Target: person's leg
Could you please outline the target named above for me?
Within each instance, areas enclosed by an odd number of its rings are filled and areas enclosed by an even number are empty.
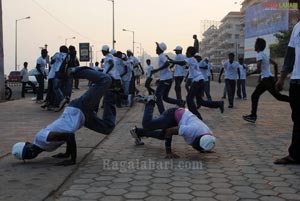
[[[157,88],[155,96],[156,96],[156,102],[159,113],[162,114],[165,110],[162,97],[163,97],[164,89],[165,91],[164,81],[162,81],[160,80],[158,85]]]
[[[290,104],[292,111],[293,128],[292,139],[291,144],[289,148],[289,154],[295,161],[300,162],[300,103],[300,85],[296,85],[292,84],[290,86],[289,94],[290,100]]]
[[[223,95],[222,98],[226,99],[227,92],[226,81],[225,82],[223,91]]]
[[[267,85],[267,89],[272,95],[272,96],[276,98],[277,100],[285,102],[289,102],[289,96],[281,94],[277,89],[276,91],[275,84],[273,77],[270,78],[267,78],[265,82],[266,87]]]
[[[174,77],[175,81],[175,89],[174,87],[176,94],[176,98],[180,100],[182,100],[181,88],[181,84],[183,80],[184,77],[182,76],[176,76],[178,77]]]
[[[149,95],[152,95],[152,93],[151,89],[150,84],[152,80],[152,79],[148,77],[145,82],[145,87],[147,90]]]
[[[188,78],[187,79],[185,85],[185,87],[188,94],[192,81],[192,79]]]
[[[246,99],[247,98],[246,89],[246,80],[244,79],[242,80],[241,81],[241,85],[243,97],[243,99]]]
[[[24,98],[25,98],[25,89],[27,82],[22,82],[22,86],[21,97]]]
[[[197,82],[192,82],[192,84],[189,91],[187,95],[187,103],[188,109],[200,119],[202,120],[202,116],[201,115],[198,111],[196,105],[194,101],[194,99],[197,95],[198,94],[204,90],[204,82],[205,81],[201,80]],[[202,97],[199,96],[198,99],[201,99],[200,101],[201,103],[202,98]]]
[[[44,84],[44,79],[42,75],[35,75],[37,81],[39,85],[37,92],[37,101],[43,100]]]
[[[252,108],[251,112],[251,116],[256,117],[257,117],[257,114],[258,102],[261,95],[262,94],[267,90],[265,84],[264,85],[264,80],[262,80],[257,86],[251,96]]]
[[[168,103],[172,104],[181,105],[183,101],[183,100],[176,99],[172,98],[169,97],[169,92],[171,88],[173,80],[171,79],[169,80],[165,80],[164,85],[165,85],[165,89],[163,93],[163,100]]]
[[[165,140],[165,133],[162,129],[154,130],[146,130],[142,128],[136,128],[136,133],[138,136],[139,137],[148,137],[157,139],[161,140]]]
[[[227,84],[227,91],[228,95],[229,107],[233,107],[234,99],[235,91],[235,87],[236,83],[235,80],[230,80],[228,79],[226,80]]]
[[[54,105],[57,106],[58,106],[60,102],[64,99],[64,97],[63,93],[61,89],[61,82],[59,78],[54,78],[53,81],[53,90],[55,94],[55,100]]]
[[[237,81],[237,97],[241,99],[242,97],[241,93],[242,81],[243,80],[239,79]]]
[[[207,100],[211,101],[212,99],[210,93],[210,78],[209,76],[208,81],[205,81],[205,86],[204,91],[207,98]]]

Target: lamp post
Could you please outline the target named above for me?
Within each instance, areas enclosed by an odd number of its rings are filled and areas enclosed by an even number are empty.
[[[144,51],[142,47],[142,43],[138,42],[134,42],[137,44],[139,44],[140,54],[139,54],[141,61],[142,65],[144,65]]]
[[[26,19],[30,19],[30,16],[27,17],[18,19],[16,19],[15,24],[15,70],[17,70],[17,25],[18,21],[25,20]]]
[[[112,7],[113,5],[112,10],[112,28],[113,26],[112,30],[113,34],[112,32],[113,35],[112,48],[115,49],[115,42],[116,44],[115,37],[115,22],[114,17],[115,19],[114,10],[114,0],[107,0],[112,2]]]
[[[134,42],[135,44],[134,35],[134,31],[125,29],[122,30],[125,31],[132,32],[133,36],[133,55],[134,53]]]
[[[67,41],[70,39],[76,39],[75,35],[74,37],[66,38],[65,39],[65,44],[67,47]]]

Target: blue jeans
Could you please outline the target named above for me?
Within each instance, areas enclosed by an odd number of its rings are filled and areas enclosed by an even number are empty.
[[[246,98],[246,86],[245,88],[246,80],[244,79],[238,79],[237,82],[237,96],[240,98]]]
[[[82,111],[85,116],[85,127],[100,133],[104,134],[108,134],[112,132],[115,126],[116,118],[116,110],[114,100],[114,96],[113,92],[109,91],[108,90],[111,84],[111,78],[107,75],[99,71],[96,71],[88,67],[76,67],[73,74],[74,78],[82,79],[86,79],[92,82],[91,86],[89,88],[83,95],[78,98],[71,101],[69,105],[71,107],[77,107]],[[95,108],[97,107],[102,96],[104,96],[103,103],[104,108],[103,115],[102,120],[96,115]]]
[[[168,97],[170,89],[171,89],[172,81],[172,79],[167,79],[169,80],[160,80],[155,94],[157,99],[156,101],[158,109],[161,115],[165,110],[163,102],[164,101],[171,104],[175,104],[179,105],[181,102],[181,100],[175,99]]]
[[[62,91],[61,80],[57,78],[54,78],[53,81],[53,90],[55,94],[55,100],[54,105],[57,106],[58,106],[60,102],[64,99],[64,96]]]
[[[225,79],[226,87],[228,96],[229,106],[233,106],[235,92],[236,84],[236,80]]]

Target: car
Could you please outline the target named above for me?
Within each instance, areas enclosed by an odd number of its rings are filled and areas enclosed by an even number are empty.
[[[21,82],[21,71],[11,71],[9,75],[8,76],[8,81],[11,82]]]

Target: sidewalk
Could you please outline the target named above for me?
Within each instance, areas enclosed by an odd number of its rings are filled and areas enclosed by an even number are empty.
[[[118,123],[112,134],[106,137],[83,128],[76,133],[78,144],[79,159],[83,161],[76,167],[57,167],[52,165],[58,160],[50,158],[51,154],[43,154],[36,159],[25,163],[15,160],[9,155],[1,158],[0,169],[0,179],[1,183],[0,200],[70,200],[109,200],[113,201],[122,200],[206,200],[223,200],[227,201],[236,200],[300,200],[300,166],[276,166],[272,164],[275,158],[285,156],[291,139],[292,123],[290,117],[291,112],[288,104],[276,101],[270,94],[266,93],[260,99],[258,111],[258,119],[256,124],[248,123],[242,120],[241,115],[250,113],[250,97],[254,88],[248,88],[248,101],[235,100],[235,109],[227,109],[228,103],[225,99],[225,112],[221,115],[218,109],[210,109],[201,107],[200,112],[205,121],[213,131],[218,141],[215,149],[216,153],[206,154],[200,154],[185,143],[181,137],[175,136],[173,143],[173,151],[181,157],[177,160],[165,159],[164,142],[153,139],[144,139],[145,146],[135,146],[129,132],[130,128],[135,125],[140,126],[143,112],[143,104],[138,103],[130,110],[122,108],[117,110]],[[37,105],[26,99],[0,104],[1,111],[0,122],[2,141],[0,151],[1,157],[10,152],[11,145],[18,141],[32,140],[35,132],[57,117],[58,113],[42,112]],[[223,86],[212,81],[212,96],[216,101],[222,94]],[[173,87],[171,96],[174,97]],[[18,111],[20,107],[25,108]]]

